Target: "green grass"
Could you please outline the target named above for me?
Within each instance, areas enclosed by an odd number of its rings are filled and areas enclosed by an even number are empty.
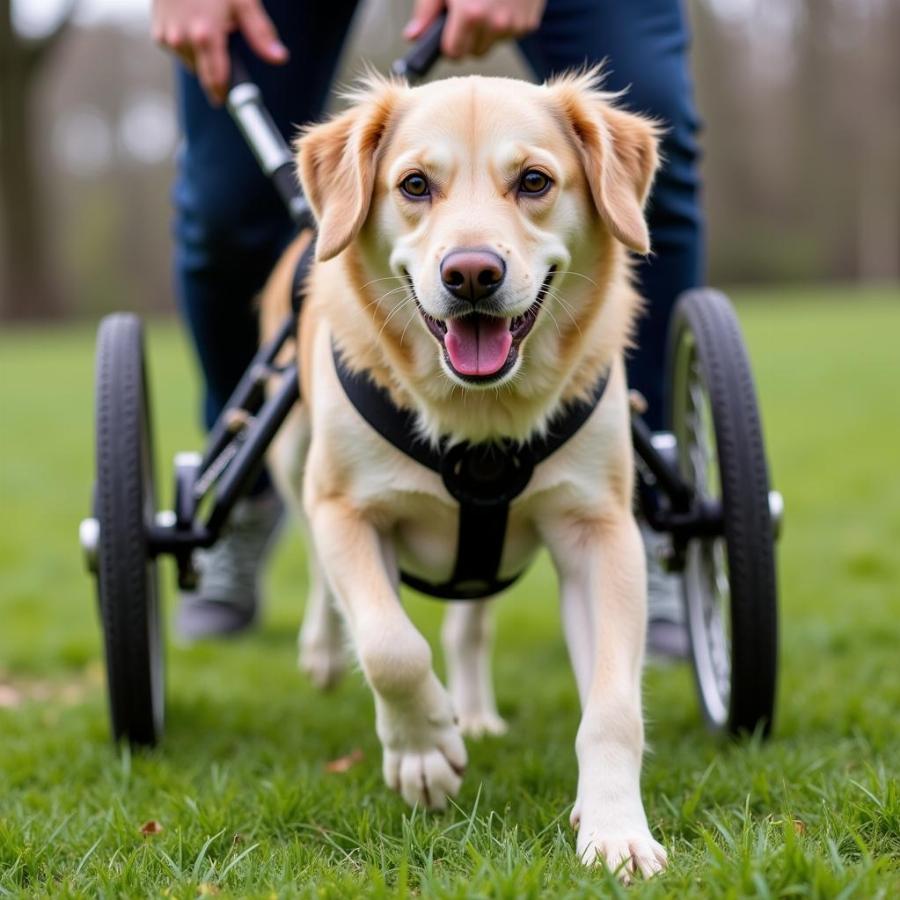
[[[566,820],[575,789],[574,743],[578,702],[560,634],[553,577],[544,562],[499,605],[496,673],[500,708],[512,725],[507,737],[470,744],[471,765],[456,808],[440,816],[412,813],[382,785],[371,699],[357,673],[327,697],[315,693],[295,670],[295,636],[304,597],[304,561],[297,539],[285,541],[272,572],[270,603],[262,631],[239,642],[168,650],[170,722],[160,750],[132,755],[109,745],[94,599],[76,547],[76,523],[86,513],[91,476],[93,328],[73,327],[53,331],[9,330],[0,339],[0,708],[0,793],[0,895],[116,896],[221,894],[296,896],[574,897],[623,895],[606,875],[577,866]],[[627,890],[634,897],[887,897],[900,895],[900,670],[900,501],[898,392],[900,388],[900,296],[897,291],[846,289],[741,294],[739,306],[757,373],[775,480],[787,499],[786,529],[781,546],[782,668],[776,733],[769,743],[720,741],[704,731],[687,669],[648,670],[644,690],[650,743],[643,783],[650,826],[671,852],[667,874]],[[171,322],[149,326],[158,451],[165,497],[172,452],[199,446],[193,422],[196,388],[184,342]],[[432,639],[440,617],[437,604],[411,597],[410,609]],[[328,774],[325,762],[361,748],[363,761],[343,774]],[[139,829],[152,819],[164,830],[145,837]]]

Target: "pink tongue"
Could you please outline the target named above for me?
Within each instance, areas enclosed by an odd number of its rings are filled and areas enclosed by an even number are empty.
[[[464,318],[446,320],[447,330],[445,345],[453,366],[460,374],[489,376],[500,370],[506,361],[512,342],[512,336],[509,329],[509,321],[503,318],[472,315]]]

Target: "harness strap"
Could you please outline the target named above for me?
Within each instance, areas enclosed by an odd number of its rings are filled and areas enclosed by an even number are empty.
[[[461,456],[453,448],[482,448],[489,458],[499,448],[514,448],[519,456],[527,456],[535,466],[546,459],[567,442],[585,423],[603,396],[609,378],[604,374],[597,381],[588,400],[570,403],[550,420],[545,434],[533,437],[523,444],[510,441],[472,445],[466,442],[449,446],[447,439],[442,439],[436,447],[421,436],[417,416],[412,410],[395,405],[387,390],[374,382],[366,370],[355,372],[347,367],[337,346],[332,341],[332,354],[336,372],[345,394],[365,421],[386,440],[406,455],[441,475],[448,464],[448,455],[455,461]],[[484,502],[491,502],[486,494]]]
[[[415,412],[394,404],[387,390],[375,383],[367,371],[353,372],[347,367],[336,345],[332,341],[332,354],[336,372],[345,394],[364,420],[387,441],[410,458],[441,475],[447,489],[460,505],[456,559],[452,576],[447,583],[436,585],[401,572],[404,582],[424,593],[445,599],[476,599],[498,593],[515,582],[522,573],[511,579],[499,579],[498,574],[506,533],[510,502],[527,487],[535,466],[547,458],[573,436],[586,421],[602,397],[608,380],[606,375],[601,376],[594,388],[590,399],[569,404],[551,419],[545,435],[536,436],[524,443],[506,441],[471,444],[467,442],[452,444],[445,437],[435,446],[421,436]]]
[[[424,594],[445,600],[460,600],[483,599],[498,594],[516,582],[524,571],[508,579],[500,579],[497,575],[504,545],[507,525],[509,505],[505,504],[480,509],[468,504],[460,504],[456,558],[453,572],[449,580],[442,584],[435,584],[416,577],[406,572],[400,572],[403,582]]]
[[[377,385],[366,371],[352,372],[345,364],[334,342],[332,342],[332,354],[337,375],[347,397],[364,420],[390,444],[420,464],[439,473],[441,469],[442,451],[431,444],[421,436],[416,415],[408,408],[399,407],[393,403],[387,390]]]

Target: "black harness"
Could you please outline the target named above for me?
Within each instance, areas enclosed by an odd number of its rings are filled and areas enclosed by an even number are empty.
[[[404,583],[426,594],[448,600],[483,599],[512,585],[524,572],[506,580],[498,577],[505,538],[510,504],[528,485],[536,465],[546,459],[572,437],[586,421],[602,397],[607,383],[605,374],[595,385],[590,400],[570,404],[552,419],[544,436],[536,436],[524,443],[508,441],[473,444],[466,442],[451,444],[443,437],[436,446],[419,436],[413,411],[395,406],[388,392],[373,381],[367,372],[354,373],[345,364],[336,347],[332,345],[335,369],[346,396],[365,421],[388,442],[407,456],[440,475],[447,490],[460,505],[456,559],[452,575],[446,583],[433,584],[406,573],[400,573]]]
[[[507,579],[498,576],[505,539],[510,503],[525,490],[537,464],[545,460],[571,438],[587,420],[602,397],[609,379],[602,375],[595,385],[589,400],[569,404],[552,418],[544,435],[534,437],[523,443],[507,440],[474,444],[467,442],[451,444],[445,436],[436,446],[419,436],[415,413],[395,405],[387,391],[375,383],[367,372],[352,372],[344,363],[337,348],[331,344],[336,373],[347,397],[364,420],[389,443],[410,458],[440,475],[447,490],[460,505],[455,567],[449,580],[441,584],[433,584],[401,571],[402,581],[420,592],[446,600],[463,600],[484,598],[500,592],[514,583],[524,572]],[[292,305],[295,316],[300,314],[305,280],[313,258],[315,241],[302,253],[295,269]]]

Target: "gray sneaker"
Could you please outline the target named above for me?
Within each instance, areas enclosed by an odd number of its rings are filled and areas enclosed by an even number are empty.
[[[666,570],[663,560],[670,539],[667,535],[656,532],[644,522],[640,522],[640,529],[644,541],[647,560],[648,588],[648,614],[647,647],[648,655],[655,660],[683,660],[690,657],[689,637],[685,617],[680,577]]]
[[[190,641],[206,638],[236,634],[249,628],[255,623],[259,605],[261,571],[282,518],[283,506],[276,492],[272,490],[256,497],[244,498],[236,503],[221,537],[211,549],[197,552],[195,559],[199,577],[196,591],[182,593],[177,620],[177,633],[182,639]]]

